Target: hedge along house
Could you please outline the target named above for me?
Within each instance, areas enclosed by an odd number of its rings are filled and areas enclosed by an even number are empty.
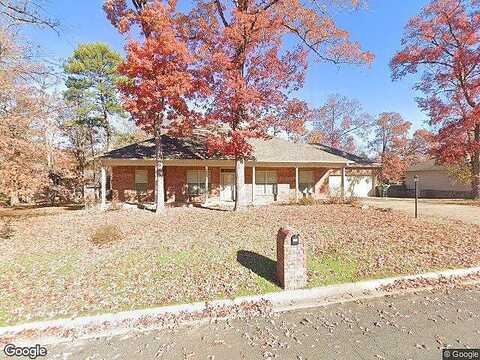
[[[331,171],[339,171],[341,175],[341,193],[345,194],[346,169],[356,165],[354,161],[313,145],[293,143],[278,137],[267,140],[251,139],[252,155],[246,162],[245,177],[245,186],[246,196],[250,204],[266,204],[276,202],[288,202],[297,200],[305,196],[311,196],[317,199],[326,198],[329,193],[328,179]],[[167,204],[176,205],[188,203],[223,204],[233,203],[235,199],[235,172],[233,159],[217,155],[209,155],[204,138],[180,138],[162,135],[164,159],[164,182],[165,200]],[[154,201],[155,183],[155,144],[153,138],[108,152],[101,159],[102,174],[101,179],[102,206],[106,207],[107,190],[111,190],[111,196],[121,202],[134,203],[148,203]]]

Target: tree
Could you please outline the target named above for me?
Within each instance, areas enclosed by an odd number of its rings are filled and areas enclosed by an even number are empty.
[[[140,127],[144,130],[154,134],[156,151],[155,162],[156,171],[155,192],[156,213],[161,213],[164,209],[164,179],[163,166],[162,131],[166,126],[173,127],[177,130],[191,130],[191,121],[192,117],[187,103],[198,83],[194,79],[190,67],[194,59],[189,50],[186,41],[187,35],[183,29],[184,19],[176,10],[174,2],[163,5],[161,1],[132,0],[132,6],[128,5],[126,0],[109,0],[104,3],[104,8],[113,25],[117,27],[120,32],[128,32],[132,26],[138,26],[143,34],[144,40],[130,40],[127,47],[127,59],[120,67],[120,72],[128,79],[121,86],[121,90],[124,95],[125,106]]]
[[[480,198],[480,15],[478,0],[434,0],[423,9],[420,14],[409,21],[402,43],[404,48],[390,61],[394,79],[399,79],[409,74],[422,71],[422,76],[415,87],[425,95],[419,101],[419,106],[429,114],[431,125],[439,129],[435,139],[438,144],[437,155],[445,164],[469,164],[471,173],[473,197]]]
[[[281,134],[285,134],[292,140],[296,141],[306,134],[305,124],[312,118],[312,112],[309,108],[306,102],[296,99],[292,99],[277,106],[274,112],[266,116],[265,120],[269,131],[273,136],[277,136]]]
[[[0,43],[2,44],[0,58],[0,193],[7,194],[10,200],[10,204],[14,205],[22,199],[29,199],[49,182],[49,173],[47,153],[45,138],[45,125],[43,121],[47,112],[46,94],[31,81],[39,68],[37,64],[31,63],[13,35],[4,29],[0,29]]]
[[[85,202],[85,186],[87,182],[86,171],[88,167],[89,161],[93,159],[96,153],[95,148],[98,147],[97,137],[95,134],[95,129],[88,124],[79,109],[82,105],[71,99],[67,100],[63,98],[63,103],[59,106],[56,121],[60,133],[60,137],[63,141],[62,146],[70,153],[74,163],[73,173],[75,174],[76,182],[74,185],[75,189],[81,188],[81,197]],[[96,174],[94,170],[93,175],[93,180],[95,183]]]
[[[121,132],[117,132],[114,137],[112,147],[114,148],[118,148],[133,144],[134,143],[144,141],[150,138],[149,134],[142,130],[138,128],[135,129]]]
[[[179,83],[174,87],[166,82],[167,74],[150,78],[149,88],[139,95],[137,103],[149,107],[146,99],[153,98],[152,89],[162,98],[171,99],[164,104],[171,105],[170,114],[189,112],[183,105],[185,97],[196,96],[201,99],[198,106],[204,116],[206,127],[211,130],[208,140],[209,150],[234,158],[236,170],[236,190],[235,209],[243,209],[246,205],[244,182],[245,159],[252,153],[247,139],[254,137],[265,137],[278,123],[272,120],[298,105],[298,100],[291,98],[289,94],[302,86],[307,64],[308,51],[312,51],[317,59],[332,62],[369,63],[373,58],[372,54],[362,52],[358,44],[349,41],[347,32],[338,28],[329,14],[316,6],[308,7],[297,1],[285,3],[279,1],[265,2],[261,1],[245,2],[198,1],[186,15],[175,10],[175,2],[169,2],[166,6],[157,0],[132,1],[132,6],[125,0],[107,0],[104,7],[111,22],[122,32],[127,32],[132,24],[139,25],[145,38],[145,49],[131,48],[138,52],[155,47],[156,60],[178,72]],[[298,40],[296,46],[287,48],[283,45],[285,37],[291,35]],[[150,114],[149,119],[163,113],[166,109],[157,106]],[[150,38],[161,37],[163,41],[159,44],[149,44]],[[192,118],[190,113],[182,123],[187,128]],[[288,130],[297,121],[287,121]],[[203,80],[208,80],[208,89],[204,85]],[[168,61],[158,60],[168,55]],[[189,47],[184,50],[185,43]]]
[[[58,20],[52,18],[45,14],[44,6],[45,0],[0,0],[0,18],[2,18],[10,25],[34,25],[42,27],[46,27],[57,31],[60,25]]]
[[[245,161],[251,154],[252,149],[248,142],[251,137],[263,138],[268,135],[270,119],[281,114],[285,103],[296,100],[291,98],[291,93],[302,86],[308,62],[308,53],[312,53],[317,60],[335,63],[351,63],[362,64],[372,61],[373,55],[361,51],[359,44],[350,42],[348,33],[337,26],[328,11],[335,2],[326,0],[323,5],[314,4],[310,6],[300,1],[239,1],[200,0],[188,15],[190,30],[190,45],[211,75],[209,79],[212,92],[206,114],[207,121],[212,131],[208,141],[210,150],[235,158],[236,180],[235,210],[246,208],[244,181]],[[292,46],[285,46],[286,36],[293,42]],[[359,1],[353,1],[354,5],[358,5]]]
[[[356,139],[365,137],[373,124],[373,120],[371,116],[363,111],[362,107],[359,102],[337,94],[329,96],[325,105],[314,111],[313,121],[312,121],[314,128],[309,137],[309,142],[313,142],[322,143],[331,147],[353,153],[357,151]]]
[[[418,129],[414,134],[407,147],[407,156],[410,163],[416,163],[425,161],[431,158],[434,153],[436,145],[435,141],[435,137],[433,133],[425,129]]]
[[[404,120],[400,114],[392,112],[380,114],[377,118],[374,130],[374,138],[370,145],[373,150],[376,151],[378,159],[381,161],[382,167],[380,175],[381,180],[385,182],[396,181],[400,180],[404,175],[409,164],[406,158],[406,150],[409,144],[408,133],[411,126],[410,122]]]
[[[124,114],[117,86],[117,84],[120,79],[117,69],[122,60],[121,56],[106,44],[97,42],[89,44],[80,44],[64,65],[64,70],[67,75],[66,83],[67,89],[65,95],[68,100],[80,99],[78,111],[82,112],[84,119],[89,126],[101,128],[104,131],[106,140],[106,151],[110,150],[110,146],[112,137],[112,121],[115,116],[123,116]]]

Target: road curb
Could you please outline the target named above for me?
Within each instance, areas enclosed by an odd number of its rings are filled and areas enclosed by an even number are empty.
[[[430,280],[462,278],[473,275],[480,275],[480,267],[465,268],[405,276],[402,276],[306,289],[240,297],[234,299],[218,300],[129,311],[74,318],[35,322],[6,327],[0,327],[0,344],[10,341],[31,343],[32,339],[41,339],[44,344],[65,341],[71,338],[86,338],[118,335],[138,330],[142,331],[167,327],[173,324],[185,324],[202,321],[209,321],[217,319],[255,315],[268,311],[279,312],[313,307],[373,297],[380,297],[386,294],[405,292],[405,288],[398,291],[385,291],[385,287],[391,286],[400,281]]]

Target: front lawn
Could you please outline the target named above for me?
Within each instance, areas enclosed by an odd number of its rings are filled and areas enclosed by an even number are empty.
[[[276,232],[281,225],[288,224],[298,229],[307,246],[309,277],[309,286],[313,286],[456,267],[480,265],[479,239],[480,227],[456,222],[438,224],[412,218],[401,213],[339,205],[317,205],[313,206],[271,206],[240,213],[191,208],[169,209],[166,216],[158,216],[146,210],[123,210],[104,212],[92,212],[65,210],[48,212],[48,216],[0,216],[0,228],[5,221],[11,222],[6,236],[0,237],[0,326],[35,320],[115,311],[238,296],[279,290],[274,277],[276,254]],[[113,242],[100,240],[111,231],[116,232]]]

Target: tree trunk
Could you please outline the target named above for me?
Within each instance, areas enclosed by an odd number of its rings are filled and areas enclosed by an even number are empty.
[[[155,195],[156,213],[164,213],[165,209],[164,188],[164,179],[163,158],[163,154],[161,134],[161,120],[157,118],[155,126],[155,155],[156,153],[155,162],[156,175],[155,180]]]
[[[112,135],[110,129],[106,129],[106,150],[108,153],[111,149],[111,139]]]
[[[245,159],[241,156],[237,156],[235,159],[235,204],[234,211],[242,211],[246,210],[247,204],[245,190]]]
[[[19,199],[19,198],[16,192],[12,192],[10,196],[10,206],[13,207],[18,206],[20,202]]]
[[[480,199],[480,150],[478,149],[474,151],[472,159],[472,197],[477,200]],[[475,137],[475,144],[480,146],[480,125],[476,125],[474,137]]]

